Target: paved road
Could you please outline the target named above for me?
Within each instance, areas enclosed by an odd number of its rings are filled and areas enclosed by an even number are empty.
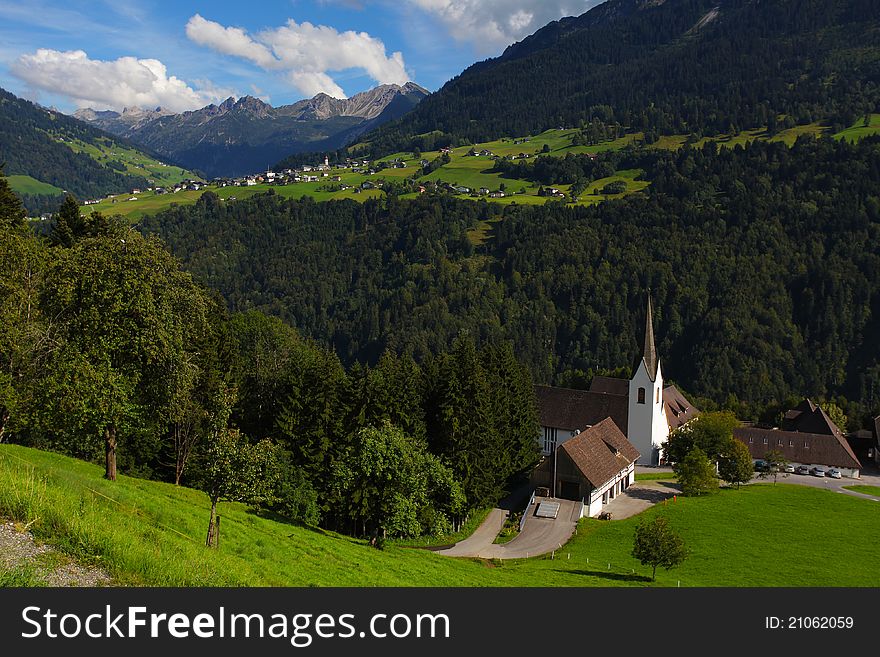
[[[880,497],[856,492],[844,489],[843,486],[862,485],[880,486],[880,476],[864,474],[858,479],[845,478],[839,479],[834,479],[826,477],[816,477],[809,475],[790,474],[785,478],[780,477],[777,481],[781,483],[802,485],[830,490],[864,499],[869,499],[880,502]],[[773,482],[772,477],[762,479],[755,477],[752,482]]]
[[[450,548],[436,552],[448,556],[494,558],[505,559],[530,557],[551,552],[569,540],[576,526],[579,503],[566,500],[555,500],[561,504],[557,519],[539,518],[534,516],[536,504],[530,505],[522,531],[516,538],[505,544],[496,544],[492,542],[503,525],[505,513],[502,509],[494,509],[471,537]]]
[[[865,499],[880,501],[880,497],[847,490],[843,486],[862,485],[880,486],[880,476],[875,469],[867,472],[863,471],[859,479],[846,478],[834,479],[826,477],[822,478],[809,475],[788,474],[785,478],[781,474],[778,480],[781,483],[802,485],[825,489]],[[636,466],[636,473],[659,473],[672,472],[672,468],[662,467]],[[758,483],[772,483],[772,477],[761,479],[756,475],[751,481]],[[636,482],[640,485],[648,483],[647,481]]]

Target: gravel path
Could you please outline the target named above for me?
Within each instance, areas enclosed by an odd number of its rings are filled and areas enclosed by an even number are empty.
[[[83,587],[106,586],[111,583],[110,577],[100,568],[79,565],[46,545],[37,543],[32,534],[12,522],[0,520],[0,568],[7,570],[25,568],[32,571],[36,580],[42,585],[54,587]]]

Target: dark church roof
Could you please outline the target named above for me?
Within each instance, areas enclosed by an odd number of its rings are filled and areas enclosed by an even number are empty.
[[[562,444],[560,449],[566,452],[570,459],[594,488],[602,485],[638,459],[640,455],[638,451],[628,440],[611,418],[608,418],[589,428]]]
[[[622,431],[626,432],[628,424],[628,394],[614,394],[603,392],[578,390],[540,385],[535,387],[541,426],[570,430],[583,430],[610,417]]]
[[[673,385],[669,385],[663,389],[663,401],[664,409],[670,430],[676,429],[682,426],[698,415],[700,411],[690,403],[678,389]]]
[[[819,464],[849,468],[861,468],[861,464],[846,440],[841,434],[817,433],[748,427],[740,427],[733,430],[734,437],[747,445],[753,459],[764,459],[768,451],[780,451],[789,462],[805,464]]]
[[[647,303],[645,333],[643,356],[649,377],[652,381],[656,380],[658,365],[658,360],[653,329],[653,317],[651,299],[649,293]]]
[[[590,387],[590,392],[595,392],[620,395],[625,396],[629,394],[629,381],[625,379],[615,378],[597,375],[592,379]]]

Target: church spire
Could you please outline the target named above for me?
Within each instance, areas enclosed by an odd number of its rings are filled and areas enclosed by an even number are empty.
[[[650,291],[648,293],[646,319],[645,333],[644,352],[643,357],[651,380],[656,379],[657,365],[658,361],[653,330],[653,318]]]

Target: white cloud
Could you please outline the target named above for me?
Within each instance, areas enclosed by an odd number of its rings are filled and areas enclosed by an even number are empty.
[[[409,80],[402,54],[397,51],[388,56],[383,42],[365,32],[339,32],[331,27],[290,20],[283,26],[262,31],[252,36],[240,28],[224,26],[195,14],[187,23],[186,32],[190,40],[219,52],[247,59],[265,70],[283,71],[287,80],[305,94],[312,95],[321,92],[342,99],[346,94],[327,72],[360,68],[378,83],[404,84]]]
[[[522,39],[550,22],[566,16],[579,15],[604,0],[511,0],[404,0],[434,16],[446,27],[452,37],[459,41],[471,43],[478,52],[485,54],[494,52]]]
[[[165,65],[160,60],[125,57],[110,61],[94,60],[81,50],[63,52],[50,49],[38,49],[35,53],[22,55],[9,66],[12,73],[33,87],[70,97],[77,106],[119,110],[126,106],[149,107],[161,106],[176,112],[196,109],[234,94],[229,89],[218,89],[205,80],[197,90],[175,76],[169,76]]]

